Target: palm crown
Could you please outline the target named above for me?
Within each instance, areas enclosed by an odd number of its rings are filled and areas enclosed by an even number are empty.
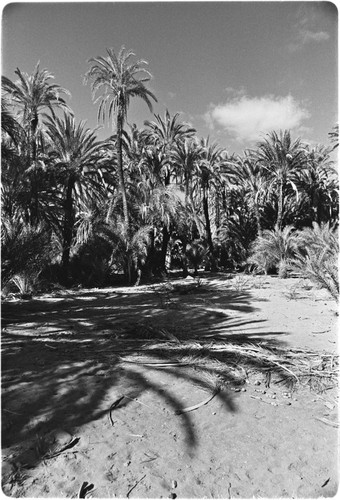
[[[145,60],[130,61],[135,55],[133,51],[125,49],[123,46],[117,56],[113,49],[107,49],[107,57],[100,56],[89,60],[92,65],[89,71],[86,73],[85,82],[91,81],[92,96],[95,103],[99,102],[98,115],[98,119],[105,121],[106,117],[111,118],[115,116],[117,120],[126,120],[127,112],[132,97],[139,97],[146,103],[152,112],[152,106],[151,99],[158,101],[153,94],[145,85],[152,77],[151,73],[143,66],[149,64]]]

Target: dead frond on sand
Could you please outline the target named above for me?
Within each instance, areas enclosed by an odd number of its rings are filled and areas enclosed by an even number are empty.
[[[177,343],[169,342],[157,343],[143,347],[139,352],[138,363],[148,366],[167,367],[171,362],[173,367],[184,368],[190,366],[215,380],[221,381],[225,384],[241,385],[247,382],[250,374],[263,373],[268,383],[283,384],[293,388],[299,386],[309,386],[312,391],[322,392],[333,387],[337,386],[339,373],[339,356],[334,354],[316,352],[298,348],[276,348],[253,344],[237,344],[216,342],[202,343],[197,341]],[[123,355],[120,360],[132,362]],[[154,358],[157,358],[157,365],[151,363]]]

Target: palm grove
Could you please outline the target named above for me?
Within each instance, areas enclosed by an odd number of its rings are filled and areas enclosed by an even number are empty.
[[[93,101],[98,106],[98,125],[110,121],[113,134],[104,141],[98,140],[96,131],[77,121],[67,102],[69,92],[54,82],[53,74],[37,65],[31,76],[16,69],[17,81],[2,77],[2,290],[17,288],[23,296],[58,282],[63,285],[103,286],[117,282],[118,275],[131,284],[166,276],[171,269],[182,269],[184,277],[190,272],[196,274],[202,265],[207,271],[248,269],[257,272],[278,272],[282,278],[295,269],[327,288],[336,298],[338,290],[337,266],[338,177],[330,153],[338,146],[338,126],[329,132],[329,145],[311,146],[292,136],[290,131],[274,131],[264,137],[256,146],[237,157],[207,138],[199,138],[195,129],[180,120],[179,114],[152,115],[152,105],[157,99],[147,87],[151,77],[145,60],[138,60],[133,52],[122,47],[118,54],[112,49],[107,50],[105,56],[90,59],[85,82],[91,88]],[[128,124],[129,105],[133,99],[143,100],[150,112],[142,130]]]

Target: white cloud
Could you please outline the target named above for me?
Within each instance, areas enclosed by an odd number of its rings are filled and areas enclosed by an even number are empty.
[[[310,30],[301,30],[300,32],[300,36],[302,40],[303,43],[307,43],[315,41],[315,42],[319,42],[324,41],[329,39],[330,37],[328,33],[323,31],[315,32],[314,32]]]
[[[294,52],[302,48],[304,45],[312,43],[319,43],[327,41],[330,37],[329,33],[320,29],[320,25],[323,21],[322,17],[314,5],[302,4],[296,15],[297,20],[293,27],[294,33],[293,39],[288,45],[288,51]]]
[[[216,123],[221,126],[238,140],[241,141],[249,140],[253,141],[257,140],[264,134],[274,130],[295,129],[299,129],[303,121],[310,116],[308,111],[301,106],[291,95],[284,97],[265,96],[252,98],[244,96],[238,99],[234,99],[224,104],[212,105],[205,115],[205,120],[210,128],[215,128]]]

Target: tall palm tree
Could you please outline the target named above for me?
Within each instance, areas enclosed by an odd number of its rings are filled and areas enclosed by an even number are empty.
[[[103,144],[97,141],[95,132],[85,127],[85,120],[77,124],[72,113],[66,111],[61,119],[56,116],[48,117],[46,133],[50,140],[51,148],[49,157],[59,181],[63,187],[63,208],[64,214],[62,232],[62,265],[66,278],[69,266],[70,252],[75,222],[75,206],[78,199],[88,199],[92,200],[99,197],[102,190],[102,177],[98,169],[99,155]]]
[[[201,139],[200,148],[200,158],[197,165],[196,174],[200,186],[202,190],[202,194],[203,210],[205,222],[206,236],[209,248],[212,270],[216,271],[216,266],[212,236],[211,225],[209,211],[209,193],[215,180],[219,178],[219,169],[222,157],[222,149],[218,147],[217,143],[209,144],[209,138],[205,139]]]
[[[99,102],[98,115],[98,119],[105,121],[106,117],[112,120],[112,124],[116,123],[118,163],[118,172],[123,202],[124,220],[129,228],[129,217],[126,188],[124,179],[123,166],[122,139],[124,124],[127,117],[127,113],[131,98],[138,97],[144,101],[152,112],[152,106],[151,99],[158,101],[153,94],[145,85],[152,77],[150,73],[145,67],[148,63],[143,60],[133,61],[134,53],[123,46],[117,56],[112,48],[106,50],[107,54],[106,58],[101,56],[88,60],[92,65],[86,74],[85,81],[91,82],[92,96],[95,102]]]
[[[303,168],[306,158],[304,146],[299,138],[292,142],[290,131],[286,130],[278,133],[274,131],[267,135],[267,138],[258,143],[257,148],[254,155],[261,167],[265,170],[268,181],[269,188],[274,189],[277,195],[278,205],[276,225],[280,231],[283,223],[284,211],[284,197],[288,187],[292,188],[298,196],[297,188],[292,179],[292,173],[299,169]]]
[[[18,81],[12,82],[8,77],[2,76],[2,85],[5,94],[12,106],[17,109],[21,122],[22,127],[25,129],[28,139],[28,166],[30,173],[32,185],[32,196],[34,200],[32,214],[32,222],[35,223],[39,222],[39,168],[40,164],[37,161],[39,143],[41,140],[41,125],[42,117],[46,111],[52,111],[57,108],[61,108],[67,111],[68,107],[63,95],[70,95],[69,91],[57,84],[51,83],[55,76],[46,69],[41,70],[38,62],[32,75],[26,73],[17,68],[15,73],[18,77]]]

